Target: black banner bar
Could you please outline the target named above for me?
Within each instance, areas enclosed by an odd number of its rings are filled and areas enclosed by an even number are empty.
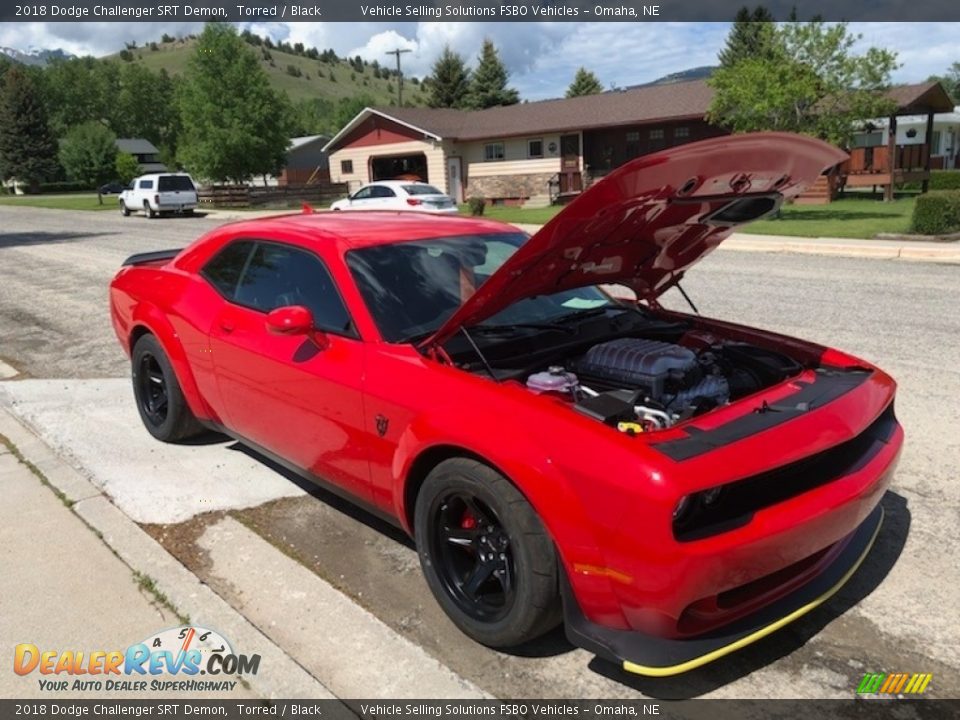
[[[914,0],[908,3],[901,0],[851,0],[847,2],[832,0],[809,0],[801,4],[793,0],[625,0],[543,0],[539,2],[507,2],[500,0],[322,0],[295,2],[271,0],[200,0],[184,3],[167,0],[43,0],[16,2],[4,0],[0,9],[0,22],[111,22],[174,22],[195,21],[296,22],[431,21],[454,22],[648,22],[671,21],[731,21],[740,7],[762,5],[770,11],[776,20],[787,20],[795,11],[800,20],[808,20],[818,16],[825,20],[939,22],[960,20],[960,3],[953,0]]]
[[[75,720],[79,718],[219,718],[229,720],[248,720],[252,718],[279,718],[341,720],[475,720],[549,720],[554,717],[569,720],[601,720],[605,718],[655,718],[667,720],[795,720],[799,718],[826,718],[841,720],[884,720],[888,718],[907,718],[919,720],[943,720],[960,716],[960,700],[906,699],[891,696],[883,699],[815,700],[555,700],[497,700],[483,701],[461,700],[277,700],[265,701],[156,699],[132,700],[41,700],[0,700],[0,716],[6,720],[29,718],[48,720]]]

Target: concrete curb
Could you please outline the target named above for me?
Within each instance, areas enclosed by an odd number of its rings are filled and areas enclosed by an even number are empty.
[[[86,479],[65,463],[29,429],[5,408],[0,408],[0,432],[16,447],[20,454],[42,472],[50,484],[72,504],[74,510],[132,570],[137,570],[153,579],[156,589],[164,594],[179,612],[200,623],[215,617],[217,629],[248,652],[260,653],[266,674],[246,677],[246,681],[254,691],[265,698],[335,699],[334,695],[320,682],[308,673],[287,654],[182,565],[160,545],[118,509]]]

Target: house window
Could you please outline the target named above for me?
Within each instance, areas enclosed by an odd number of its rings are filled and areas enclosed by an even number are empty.
[[[341,160],[341,174],[346,175],[354,174],[353,165],[352,160]]]
[[[628,131],[625,138],[627,143],[634,143],[639,142],[640,136],[639,131]]]
[[[690,127],[683,126],[674,128],[674,138],[689,138],[690,135],[689,128]]]
[[[663,140],[665,136],[664,129],[660,128],[655,129],[651,129],[648,136],[650,140]]]
[[[495,161],[504,159],[504,143],[500,142],[495,143],[489,143],[484,146],[484,161]]]
[[[543,143],[542,139],[532,139],[528,141],[528,158],[543,158]]]

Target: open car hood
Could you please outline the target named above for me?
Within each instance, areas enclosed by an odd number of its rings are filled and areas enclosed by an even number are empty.
[[[600,179],[532,236],[422,345],[442,343],[464,327],[479,323],[521,299],[594,284],[617,283],[631,287],[640,299],[651,302],[681,279],[686,270],[715,248],[739,226],[776,211],[782,201],[800,194],[825,170],[848,158],[846,153],[829,144],[809,137],[785,133],[761,133],[723,137],[679,146],[637,158]]]

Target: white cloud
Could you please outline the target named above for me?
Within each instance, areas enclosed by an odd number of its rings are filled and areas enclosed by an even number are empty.
[[[357,55],[392,66],[392,58],[385,53],[398,47],[413,50],[402,58],[404,73],[421,77],[428,74],[434,61],[447,43],[474,65],[484,37],[494,40],[511,74],[511,82],[527,100],[561,96],[579,65],[594,71],[605,85],[627,86],[647,82],[667,74],[702,65],[714,64],[730,26],[726,23],[504,23],[389,22],[319,23],[246,23],[240,25],[258,34],[322,49],[331,47],[340,55]],[[183,35],[200,31],[203,23],[0,23],[0,45],[26,50],[32,48],[62,48],[72,53],[102,55],[118,51],[126,41],[136,40],[140,44],[159,39],[162,34]],[[957,47],[960,23],[851,23],[851,29],[864,35],[858,47],[873,45],[896,50],[903,65],[893,76],[897,82],[917,81],[944,70],[960,57]]]

